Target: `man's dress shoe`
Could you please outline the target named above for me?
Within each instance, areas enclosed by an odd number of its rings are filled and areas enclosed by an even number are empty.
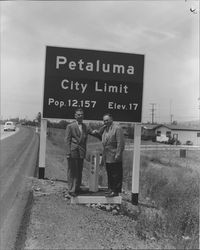
[[[107,193],[106,197],[112,197],[119,196],[119,194],[115,192],[112,192],[108,194]]]
[[[76,197],[78,195],[74,192],[69,192],[69,195],[73,197]]]
[[[112,191],[109,189],[105,191],[105,194],[110,194]]]

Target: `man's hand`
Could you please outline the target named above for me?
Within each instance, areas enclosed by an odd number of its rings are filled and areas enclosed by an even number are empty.
[[[93,130],[92,133],[93,135],[98,133],[98,131],[97,130]]]
[[[105,166],[103,165],[105,164],[103,156],[100,154],[100,161],[99,165],[101,166]]]
[[[120,160],[120,155],[116,154],[118,155],[115,155],[115,159],[116,161]]]
[[[66,156],[67,159],[71,158],[71,156],[72,155],[68,154]]]

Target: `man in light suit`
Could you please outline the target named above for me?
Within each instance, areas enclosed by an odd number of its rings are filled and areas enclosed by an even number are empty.
[[[86,154],[86,145],[88,134],[94,135],[93,131],[89,128],[83,123],[84,111],[80,108],[78,108],[75,112],[75,118],[77,120],[73,122],[67,126],[66,131],[65,141],[66,145],[66,155],[68,162],[68,171],[67,175],[68,183],[68,191],[69,195],[75,197],[81,191],[80,187],[82,179],[83,162]]]
[[[106,168],[108,180],[108,190],[106,193],[106,197],[111,197],[118,196],[121,191],[122,187],[123,170],[122,165],[122,156],[124,149],[125,144],[123,132],[121,128],[117,125],[113,123],[113,119],[111,114],[106,114],[103,116],[104,128],[102,131],[103,156],[103,159],[106,164]]]

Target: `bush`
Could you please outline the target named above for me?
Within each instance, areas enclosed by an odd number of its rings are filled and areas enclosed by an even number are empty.
[[[158,240],[159,239],[165,237],[166,226],[166,222],[164,217],[161,211],[153,209],[147,208],[149,209],[142,209],[142,210],[138,218],[137,217],[136,231],[137,235],[142,239],[152,238],[153,237]]]
[[[161,224],[156,224],[157,231],[161,233],[164,227],[167,234],[180,239],[177,244],[179,245],[185,239],[181,237],[185,235],[191,240],[187,240],[187,248],[189,244],[194,247],[198,245],[198,237],[197,237],[199,229],[198,227],[199,223],[199,178],[198,174],[190,170],[185,168],[175,167],[174,168],[163,166],[157,164],[157,166],[149,164],[149,167],[141,171],[140,186],[141,194],[143,197],[149,197],[163,212],[165,219]],[[152,229],[153,225],[157,222],[152,222],[152,219],[146,217],[147,222],[145,222],[145,226],[147,231]],[[144,218],[142,218],[143,223],[144,225]]]

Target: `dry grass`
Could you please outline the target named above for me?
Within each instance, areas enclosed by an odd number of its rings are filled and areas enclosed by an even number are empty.
[[[152,209],[150,214],[145,210],[141,211],[136,228],[138,235],[143,238],[152,236],[156,238],[165,237],[171,237],[176,248],[181,249],[198,249],[199,239],[198,240],[199,231],[199,172],[195,170],[198,163],[199,152],[189,152],[190,156],[186,159],[180,158],[176,151],[173,155],[170,151],[170,160],[167,152],[155,152],[151,155],[149,150],[147,154],[142,154],[141,160],[140,179],[140,200],[149,202],[159,209],[158,210]],[[124,164],[125,178],[130,183],[131,179],[130,169],[132,156],[131,152],[125,152],[126,156]],[[167,158],[170,163],[171,164],[167,164]],[[186,161],[190,163],[186,165]],[[130,189],[130,185],[126,186]]]

